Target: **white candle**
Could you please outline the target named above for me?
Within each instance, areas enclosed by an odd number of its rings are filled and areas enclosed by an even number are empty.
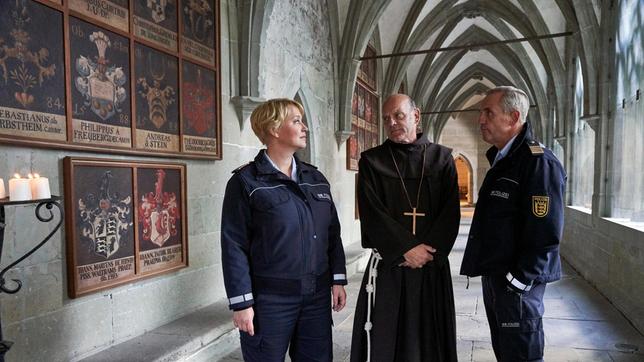
[[[20,201],[31,200],[31,191],[30,180],[26,178],[21,178],[19,174],[15,174],[13,178],[9,180],[9,189],[10,201]]]
[[[34,174],[32,179],[30,176],[30,180],[32,199],[36,200],[37,199],[47,199],[51,197],[50,189],[49,185],[48,178],[44,177],[40,177],[39,174]]]
[[[4,183],[4,181],[1,177],[0,179],[0,199],[6,198],[7,197],[5,188]]]

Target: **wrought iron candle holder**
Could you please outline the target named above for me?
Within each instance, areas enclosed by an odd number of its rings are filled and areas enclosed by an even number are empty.
[[[45,238],[29,251],[6,267],[0,271],[0,292],[11,294],[17,293],[22,288],[22,282],[18,279],[12,279],[14,286],[8,286],[4,277],[5,273],[30,256],[43,246],[61,227],[63,220],[63,214],[60,202],[60,197],[56,196],[52,196],[51,198],[47,199],[20,201],[9,201],[9,198],[0,199],[0,261],[2,256],[2,250],[4,241],[5,219],[5,206],[36,204],[35,213],[36,218],[41,222],[48,223],[53,221],[55,216],[52,210],[55,206],[59,212],[59,221],[53,229]],[[2,326],[0,321],[0,362],[4,362],[4,355],[10,348],[13,342],[3,340],[2,335]]]

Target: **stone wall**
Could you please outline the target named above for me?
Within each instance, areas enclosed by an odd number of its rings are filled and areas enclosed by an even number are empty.
[[[642,163],[641,152],[637,153],[637,147],[641,147],[643,134],[629,135],[619,132],[623,102],[636,102],[636,91],[644,89],[644,60],[641,56],[644,45],[644,22],[640,16],[644,11],[644,4],[637,0],[622,0],[615,3],[615,27],[603,41],[602,47],[615,52],[613,62],[604,65],[601,79],[607,78],[606,83],[600,83],[608,89],[603,89],[610,97],[607,102],[608,112],[604,113],[601,122],[611,128],[606,137],[595,137],[595,148],[602,147],[595,154],[593,200],[593,210],[571,207],[566,208],[564,236],[561,247],[563,257],[617,307],[633,324],[640,332],[644,333],[644,230],[641,221],[634,222],[637,215],[632,210],[637,209],[642,200],[641,188],[633,184],[642,180]],[[623,209],[618,211],[613,203],[618,201],[619,191],[627,193],[630,200],[620,203],[623,208],[630,208],[631,212],[622,215]],[[597,160],[597,155],[606,152],[609,159],[606,170]],[[628,165],[629,173],[622,175],[619,168],[622,163]],[[583,154],[573,154],[572,162],[581,157]],[[637,141],[625,145],[628,136]],[[620,184],[620,177],[628,178],[628,183]],[[604,198],[608,201],[603,209],[600,201]],[[608,19],[614,14],[604,14],[601,18]],[[605,186],[606,190],[597,190],[597,185]],[[628,129],[626,133],[636,133],[636,129]]]
[[[77,360],[155,328],[201,307],[225,298],[220,261],[220,219],[224,189],[233,169],[251,160],[261,147],[246,118],[241,128],[237,112],[230,100],[237,90],[237,13],[235,3],[223,0],[221,4],[223,161],[203,161],[183,160],[187,165],[187,191],[189,250],[189,267],[176,272],[136,282],[74,299],[68,299],[65,248],[65,231],[58,232],[47,245],[7,274],[6,279],[17,278],[23,281],[23,289],[15,295],[0,294],[0,305],[4,339],[16,342],[6,357],[8,361],[64,361]],[[334,114],[332,54],[327,9],[317,0],[276,2],[265,31],[266,35],[260,59],[261,98],[284,97],[293,98],[298,91],[307,107],[315,162],[331,182],[333,194],[340,215],[345,245],[350,243],[359,232],[354,216],[354,173],[346,171],[345,146],[338,147],[334,137]],[[11,173],[35,170],[49,177],[53,194],[64,196],[62,160],[65,156],[100,157],[143,160],[148,158],[24,148],[0,145],[0,169],[5,178]],[[2,265],[7,265],[25,252],[48,231],[48,226],[35,222],[33,206],[7,207],[7,225]]]
[[[561,250],[563,256],[582,276],[592,284],[618,308],[633,324],[640,332],[644,332],[644,282],[644,233],[631,227],[627,226],[602,218],[593,217],[590,213],[567,206],[565,214],[565,227]]]
[[[443,129],[438,142],[453,149],[453,156],[462,155],[470,162],[473,173],[472,177],[473,189],[473,202],[476,203],[478,196],[478,192],[484,179],[486,173],[489,168],[489,163],[485,157],[485,153],[490,146],[481,139],[477,119],[478,113],[461,113],[458,118],[450,118]]]

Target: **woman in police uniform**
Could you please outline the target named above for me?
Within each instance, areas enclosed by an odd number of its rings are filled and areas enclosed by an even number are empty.
[[[224,279],[230,307],[233,311],[233,323],[239,329],[243,356],[245,361],[283,361],[288,348],[292,361],[332,361],[331,325],[331,308],[339,312],[347,302],[344,287],[346,283],[345,258],[340,235],[340,227],[328,181],[315,167],[299,160],[295,155],[296,150],[306,147],[307,128],[302,119],[303,107],[291,99],[272,99],[257,107],[251,114],[251,127],[266,148],[260,151],[252,162],[237,169],[227,184],[222,213],[222,260]]]

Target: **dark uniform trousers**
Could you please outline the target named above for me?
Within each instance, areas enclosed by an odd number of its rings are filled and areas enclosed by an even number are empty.
[[[254,328],[255,333],[252,337],[248,333],[240,331],[241,346],[244,362],[283,362],[290,342],[289,354],[293,362],[325,362],[332,361],[332,320],[330,304],[331,300],[331,288],[329,279],[311,276],[302,280],[300,290],[296,293],[288,293],[289,285],[283,285],[280,289],[285,293],[279,294],[263,293],[261,285],[265,284],[268,288],[275,290],[269,281],[255,281],[258,290],[253,307],[255,311]]]
[[[544,341],[542,318],[544,312],[543,299],[546,283],[534,283],[529,291],[521,294],[510,289],[504,276],[500,275],[493,276],[482,276],[482,283],[483,297],[488,321],[490,325],[492,343],[495,355],[498,361],[505,362],[532,361],[543,361]]]

